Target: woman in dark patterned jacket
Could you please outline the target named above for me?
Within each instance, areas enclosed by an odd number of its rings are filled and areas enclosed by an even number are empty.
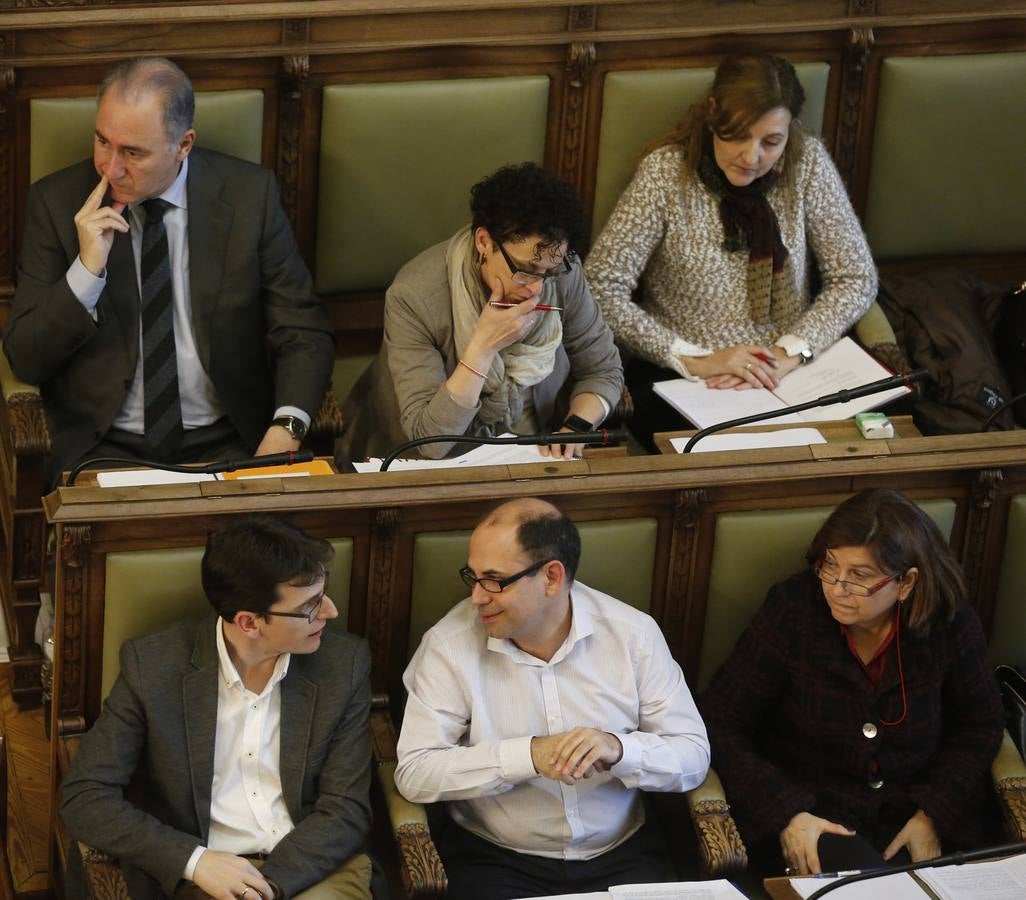
[[[1001,739],[1004,715],[980,623],[966,600],[960,569],[936,525],[917,505],[893,490],[873,490],[857,494],[839,506],[816,535],[806,557],[813,568],[775,586],[700,703],[711,741],[714,762],[752,856],[763,868],[805,873],[883,865],[885,860],[930,859],[945,851],[986,842],[999,820],[987,774]]]

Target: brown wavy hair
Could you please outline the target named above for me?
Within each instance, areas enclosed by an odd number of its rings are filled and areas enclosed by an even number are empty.
[[[782,177],[787,181],[797,167],[793,163],[801,151],[804,140],[804,130],[799,118],[805,99],[805,94],[792,65],[782,58],[766,54],[732,54],[724,59],[718,66],[708,95],[690,107],[681,121],[673,130],[646,148],[646,153],[663,146],[678,144],[684,149],[685,169],[689,175],[694,175],[703,152],[703,144],[711,132],[727,141],[741,137],[766,113],[779,107],[785,107],[792,115],[787,143],[782,158]]]
[[[967,594],[961,568],[935,522],[916,504],[899,492],[888,489],[873,489],[858,493],[839,505],[816,534],[806,555],[808,562],[814,566],[823,559],[827,550],[840,547],[865,547],[881,570],[887,574],[903,574],[915,566],[918,576],[911,593],[901,605],[902,622],[913,632],[923,634],[933,625],[951,622],[958,607],[965,603]]]

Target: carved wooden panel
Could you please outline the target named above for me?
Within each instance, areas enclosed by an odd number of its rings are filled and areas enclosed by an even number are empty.
[[[85,655],[85,618],[86,598],[89,570],[89,551],[92,538],[91,526],[66,526],[61,529],[59,556],[58,589],[63,600],[57,608],[60,650],[59,670],[54,674],[60,681],[55,693],[59,698],[58,715],[68,712],[81,714],[85,688],[83,674]]]
[[[567,48],[566,70],[567,74],[564,85],[558,156],[558,173],[580,189],[584,179],[584,152],[587,133],[587,120],[588,100],[591,82],[590,71],[596,55],[595,45],[591,43],[573,43]]]

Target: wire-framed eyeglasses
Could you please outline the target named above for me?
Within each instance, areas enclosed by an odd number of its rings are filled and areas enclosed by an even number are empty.
[[[572,251],[568,251],[564,256],[561,264],[546,272],[531,272],[520,269],[507,252],[501,243],[497,243],[498,247],[511,272],[511,280],[516,284],[523,286],[533,285],[544,281],[562,276],[570,272],[576,254]]]
[[[324,586],[319,594],[309,600],[295,612],[281,612],[269,610],[264,613],[268,616],[273,616],[305,619],[310,625],[316,620],[326,595],[327,589],[328,573],[326,570],[323,575],[324,579]]]
[[[814,571],[818,578],[824,583],[832,585],[840,584],[847,593],[857,596],[866,597],[872,596],[891,582],[902,577],[902,573],[893,574],[870,586],[836,578],[833,574],[827,572],[822,564],[814,567]]]
[[[545,559],[537,562],[519,572],[505,578],[493,578],[489,577],[481,578],[476,577],[472,569],[468,566],[464,566],[459,570],[459,574],[465,585],[472,590],[475,585],[480,585],[482,589],[490,593],[500,593],[507,587],[522,578],[535,573],[545,565],[553,560]]]

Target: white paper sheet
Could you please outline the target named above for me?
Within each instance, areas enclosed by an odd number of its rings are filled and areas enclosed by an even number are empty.
[[[1019,900],[1026,896],[1026,856],[1021,855],[1005,859],[962,865],[920,870],[917,875],[943,900]]]
[[[908,873],[897,873],[847,885],[831,892],[828,896],[831,900],[895,900],[928,900],[928,895]],[[809,897],[816,891],[840,878],[827,878],[805,877],[790,879],[791,887],[803,898]]]
[[[134,469],[119,471],[101,471],[97,473],[97,481],[100,487],[134,487],[139,486],[205,482],[217,480],[215,475],[204,473],[184,473],[170,472],[157,469]]]
[[[888,377],[891,373],[849,338],[843,338],[822,353],[810,364],[796,368],[786,375],[774,391],[763,389],[739,390],[719,390],[706,387],[705,382],[676,379],[654,383],[655,392],[701,429],[725,421],[777,410],[818,398],[843,389],[850,389]],[[783,423],[839,420],[849,418],[860,412],[879,407],[894,398],[909,392],[903,386],[840,404],[835,404],[768,420]]]
[[[690,452],[700,452],[804,446],[827,443],[826,439],[817,428],[794,428],[763,432],[749,431],[709,435],[698,442]],[[683,453],[689,438],[671,438],[671,444],[678,453]]]
[[[746,896],[726,879],[712,881],[617,885],[612,886],[608,892],[594,892],[553,896],[547,897],[522,898],[522,900],[737,900]]]
[[[494,465],[512,465],[544,462],[548,463],[565,461],[542,456],[536,446],[498,445],[481,445],[457,457],[437,460],[419,459],[399,459],[392,463],[387,471],[391,472],[432,469],[458,468]],[[373,458],[365,462],[353,463],[357,472],[378,472],[384,459],[380,458]],[[508,432],[501,437],[513,437]]]

